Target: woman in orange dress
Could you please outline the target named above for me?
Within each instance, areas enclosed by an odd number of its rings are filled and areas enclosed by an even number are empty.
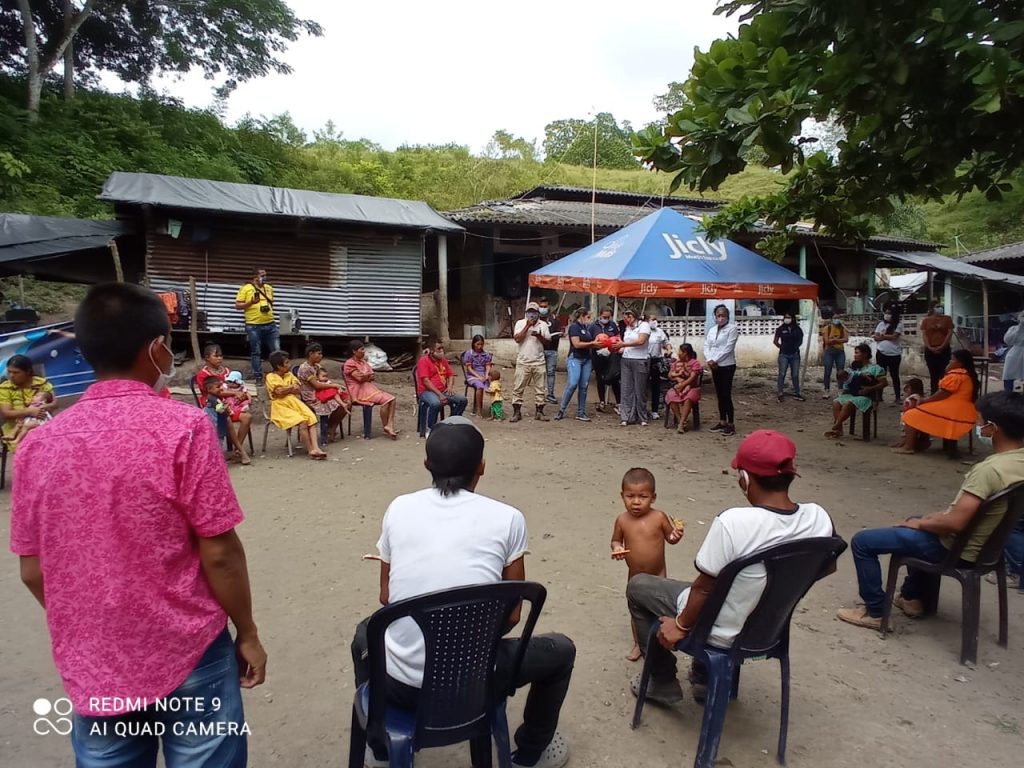
[[[348,390],[354,404],[380,407],[380,415],[384,432],[392,439],[398,439],[394,426],[395,406],[395,396],[378,388],[375,382],[375,373],[369,363],[364,360],[365,354],[363,341],[353,340],[350,345],[352,356],[345,362],[343,370]]]
[[[902,442],[892,449],[897,454],[915,454],[921,435],[928,435],[945,440],[956,441],[974,428],[977,417],[975,402],[980,390],[980,385],[971,353],[966,350],[956,350],[953,355],[939,384],[940,390],[903,414],[905,434]]]

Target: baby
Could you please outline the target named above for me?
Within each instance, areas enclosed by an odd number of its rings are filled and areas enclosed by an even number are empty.
[[[4,437],[4,441],[9,443],[15,449],[22,439],[33,429],[52,419],[52,414],[44,410],[39,417],[25,416],[17,420],[14,428],[10,435]],[[53,393],[40,391],[35,394],[29,403],[29,407],[36,408],[42,408],[54,401]]]
[[[334,400],[347,411],[349,410],[348,402],[349,396],[347,390],[342,389],[336,385],[323,389],[317,389],[315,395],[319,402],[324,403]],[[325,370],[320,369],[317,375],[318,382],[325,384],[333,384]]]
[[[656,487],[654,475],[646,468],[634,468],[627,471],[622,480],[621,496],[626,510],[616,518],[611,543],[611,558],[617,560],[625,560],[628,567],[628,578],[641,573],[664,577],[666,573],[665,542],[675,545],[682,539],[684,526],[682,521],[652,507],[656,499]],[[634,646],[627,658],[631,661],[637,661],[642,655],[634,625],[633,630]]]
[[[490,414],[489,418],[492,420],[505,420],[503,408],[503,400],[500,381],[501,375],[500,369],[496,367],[492,367],[488,375],[489,383],[486,391],[491,397]]]
[[[924,390],[923,381],[919,378],[913,377],[907,381],[903,388],[904,397],[900,417],[900,428],[901,440],[891,444],[890,447],[901,447],[906,433],[903,417],[906,412],[917,407],[924,397]],[[919,449],[927,448],[931,441],[929,436],[925,434],[918,434]]]
[[[243,383],[241,371],[232,371],[225,379],[221,392],[221,396],[228,400],[228,405],[233,415],[248,412],[250,409],[251,399]]]

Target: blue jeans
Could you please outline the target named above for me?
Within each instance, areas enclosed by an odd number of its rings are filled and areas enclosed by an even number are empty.
[[[277,322],[262,324],[245,324],[250,351],[252,371],[256,381],[262,381],[263,377],[262,368],[262,358],[280,350],[279,329]]]
[[[546,371],[546,375],[547,397],[554,398],[554,391],[558,353],[558,348],[544,351]]]
[[[779,395],[783,394],[784,384],[787,370],[791,371],[794,392],[797,397],[801,395],[799,378],[800,360],[800,351],[790,354],[780,353],[778,357],[778,368],[777,391]]]
[[[884,528],[863,530],[853,536],[851,543],[851,551],[855,564],[860,596],[865,604],[868,614],[874,617],[882,617],[885,600],[885,592],[882,582],[882,574],[878,554],[897,554],[915,557],[931,562],[941,562],[949,553],[936,535],[927,532],[901,527]],[[902,596],[907,599],[921,599],[925,596],[921,588],[921,578],[910,570],[900,590]]]
[[[578,415],[585,415],[585,410],[589,383],[592,367],[591,359],[581,359],[570,355],[567,359],[568,382],[559,407],[559,411],[564,413],[567,409],[574,393],[578,390]]]
[[[244,717],[235,647],[226,628],[209,647],[195,668],[182,684],[164,699],[170,703],[180,699],[180,709],[170,706],[159,712],[153,704],[143,710],[109,717],[75,716],[71,739],[76,758],[76,768],[155,768],[161,743],[167,768],[244,768],[247,763],[247,736],[238,729],[248,730]],[[215,730],[214,735],[202,735],[202,730]]]
[[[420,406],[426,410],[426,430],[432,429],[436,423],[442,410],[440,399],[434,392],[427,390],[420,394],[419,399]],[[468,399],[462,395],[450,393],[447,397],[451,416],[462,415],[468,403]]]
[[[1011,534],[1005,549],[1005,556],[1007,572],[1018,575],[1022,581],[1020,588],[1024,592],[1024,520],[1022,520]]]
[[[824,374],[823,385],[825,390],[830,390],[833,368],[836,370],[837,378],[837,387],[839,386],[838,377],[838,372],[844,370],[846,361],[845,349],[829,348],[825,349],[823,355]]]

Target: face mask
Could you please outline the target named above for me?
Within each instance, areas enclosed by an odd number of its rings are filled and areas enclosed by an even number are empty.
[[[788,325],[792,324],[793,320],[790,318],[784,318],[783,323],[784,321],[784,324]]]
[[[991,436],[986,436],[982,434],[982,430],[989,425],[982,425],[980,426],[976,425],[975,430],[976,436],[981,444],[986,446],[991,447],[993,443],[993,440]]]
[[[158,343],[166,349],[171,359],[171,365],[169,373],[162,371],[156,363],[154,358],[152,344],[149,350],[149,358],[153,365],[157,370],[159,375],[152,386],[155,392],[160,393],[169,383],[173,379],[176,372],[173,362],[173,352],[167,345],[163,343],[163,337],[159,338]]]
[[[656,329],[658,326],[658,321],[656,320],[653,320],[649,321],[649,324],[652,329]]]
[[[831,321],[833,326],[840,326],[843,322],[839,319],[834,319]]]
[[[883,319],[887,322],[890,322],[892,319],[892,315],[887,313],[883,315]]]
[[[606,325],[610,323],[611,322],[611,318],[610,317],[606,318],[602,317],[600,320],[601,323]]]
[[[539,315],[542,317],[546,317],[549,313],[549,309],[547,308],[541,308],[539,311]]]

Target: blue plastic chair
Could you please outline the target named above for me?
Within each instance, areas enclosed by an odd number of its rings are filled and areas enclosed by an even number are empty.
[[[696,623],[688,636],[675,648],[705,663],[708,676],[706,700],[694,768],[713,768],[724,726],[728,701],[738,696],[740,667],[746,659],[777,658],[781,668],[781,718],[777,754],[778,762],[784,765],[788,725],[790,683],[789,632],[793,610],[815,581],[831,572],[835,561],[848,545],[836,536],[804,539],[775,546],[732,563],[721,571]],[[709,644],[709,635],[736,577],[744,568],[763,563],[767,574],[765,590],[730,649],[720,649]],[[657,642],[659,624],[655,622],[650,634],[632,724],[633,729],[638,727],[646,697],[650,676],[650,650]]]
[[[496,744],[499,768],[511,768],[511,748],[506,715],[506,698],[515,692],[515,682],[529,641],[546,596],[545,587],[534,582],[508,581],[439,591],[391,604],[377,611],[367,624],[370,680],[357,689],[353,704],[349,762],[349,768],[362,768],[367,742],[386,747],[390,768],[412,768],[415,753],[421,749],[470,741],[472,764],[477,768],[491,768],[491,736]],[[386,627],[405,616],[416,622],[424,635],[426,655],[423,682],[416,710],[401,709],[386,701],[387,678],[384,642]],[[517,653],[508,680],[498,681],[494,672],[499,643],[507,628],[510,617],[523,600],[531,604],[523,626]]]

